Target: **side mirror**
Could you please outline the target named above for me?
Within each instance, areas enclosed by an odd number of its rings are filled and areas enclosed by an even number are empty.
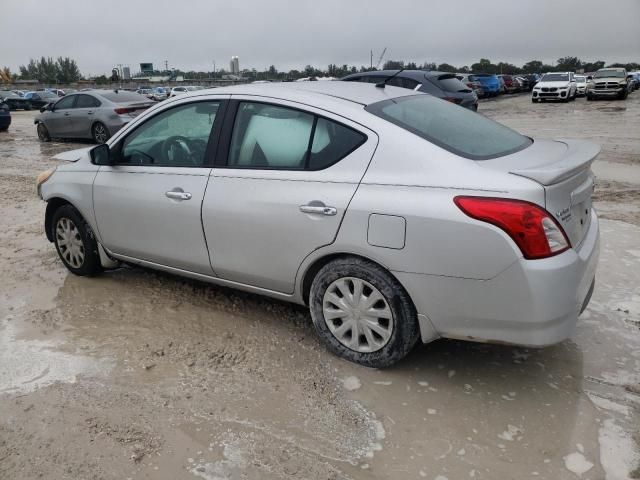
[[[587,80],[591,80],[594,78],[591,76],[587,76]]]
[[[90,152],[91,160],[93,164],[100,166],[109,166],[115,163],[112,158],[109,146],[106,144],[100,144],[93,148]]]

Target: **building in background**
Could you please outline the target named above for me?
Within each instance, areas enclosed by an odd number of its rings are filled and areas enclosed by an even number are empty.
[[[230,66],[230,73],[234,75],[239,75],[240,73],[239,59],[238,56],[233,56],[231,57]]]
[[[122,79],[126,81],[129,81],[131,78],[130,68],[129,66],[126,66],[122,67]]]

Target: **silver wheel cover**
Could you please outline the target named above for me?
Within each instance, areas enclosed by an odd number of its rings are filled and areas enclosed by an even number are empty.
[[[72,220],[63,216],[58,221],[56,225],[55,236],[56,242],[61,256],[67,264],[74,268],[79,268],[83,265],[85,256],[85,248],[79,230]]]
[[[323,301],[323,317],[328,328],[336,339],[347,348],[360,353],[370,353],[381,349],[387,344],[393,332],[394,324],[394,318],[387,301],[377,288],[362,279],[351,277],[345,277],[336,280],[329,285],[324,294]]]

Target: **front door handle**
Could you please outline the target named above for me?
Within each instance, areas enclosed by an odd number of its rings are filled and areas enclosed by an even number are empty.
[[[171,190],[173,191],[168,191],[164,194],[169,198],[177,200],[189,200],[192,198],[192,194],[188,192],[186,192],[179,190]]]
[[[319,214],[327,216],[335,216],[337,213],[337,209],[334,207],[326,206],[323,204],[321,205],[309,204],[307,205],[303,205],[299,207],[300,211],[304,213],[313,214]]]

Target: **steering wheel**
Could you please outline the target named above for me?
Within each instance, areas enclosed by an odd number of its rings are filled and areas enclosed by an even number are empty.
[[[190,140],[184,136],[176,135],[165,139],[162,144],[162,151],[169,164],[180,164],[184,165],[189,163],[195,166],[199,165],[198,159],[194,155],[194,150]]]

